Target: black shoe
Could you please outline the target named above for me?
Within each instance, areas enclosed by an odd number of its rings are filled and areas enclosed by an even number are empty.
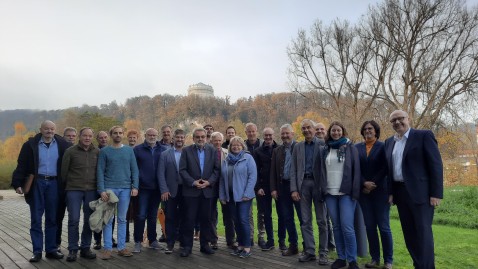
[[[180,254],[180,257],[188,257],[191,253],[191,249],[189,248],[185,248],[187,247],[183,248]]]
[[[279,241],[279,249],[282,251],[286,251],[288,248],[285,243],[284,241]]]
[[[83,248],[85,249],[81,249],[80,253],[80,257],[88,259],[94,259],[96,258],[96,254],[92,252],[89,248]]]
[[[263,240],[259,240],[258,242],[258,246],[262,249],[265,248],[265,247],[267,243]]]
[[[161,236],[158,240],[158,242],[166,242],[166,238],[165,238],[164,234],[162,235]]]
[[[204,245],[206,246],[202,246],[200,249],[200,253],[201,251],[202,253],[210,255],[215,253],[216,252],[212,249],[211,248],[209,245]]]
[[[112,245],[113,248],[117,248],[118,245],[117,245],[116,241],[113,240]]]
[[[351,261],[353,262],[349,262],[349,264],[348,269],[360,269],[356,261]]]
[[[41,261],[42,258],[42,254],[41,253],[37,253],[35,254],[30,258],[29,262],[33,263]]]
[[[56,251],[52,251],[54,252],[50,252],[46,254],[46,258],[51,259],[61,259],[65,256],[63,254]]]
[[[274,243],[269,241],[265,244],[266,245],[261,246],[262,251],[269,251],[275,248]]]
[[[213,242],[215,243],[211,243],[211,247],[213,250],[217,250],[218,249],[218,245],[217,242]]]
[[[328,260],[328,256],[324,254],[320,254],[319,257],[319,265],[328,265],[329,261]]]
[[[76,261],[77,257],[77,250],[70,250],[68,255],[66,259],[67,262],[72,262]]]
[[[101,242],[97,241],[96,241],[94,245],[94,249],[96,250],[100,250],[102,247]]]
[[[174,245],[168,245],[165,250],[165,254],[169,254],[173,253]]]
[[[298,259],[300,263],[301,262],[307,262],[316,260],[316,256],[314,254],[310,254],[306,252],[305,251],[304,255],[303,255]]]
[[[331,269],[338,269],[346,267],[346,265],[347,265],[345,260],[340,259],[336,259],[332,265],[331,264]]]
[[[286,250],[282,252],[282,256],[288,256],[297,255],[299,253],[298,246],[295,244],[290,244],[289,248]]]

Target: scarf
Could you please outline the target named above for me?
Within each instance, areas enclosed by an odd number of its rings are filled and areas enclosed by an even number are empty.
[[[346,145],[349,140],[349,139],[345,137],[341,137],[340,139],[336,140],[329,140],[327,143],[329,148],[336,149],[338,149],[337,154],[338,161],[341,162],[345,159],[345,151]]]
[[[242,151],[237,154],[237,155],[231,152],[227,155],[227,160],[230,165],[234,165],[244,156],[245,152],[243,149]]]

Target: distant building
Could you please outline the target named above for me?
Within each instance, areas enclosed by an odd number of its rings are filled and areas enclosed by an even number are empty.
[[[201,83],[194,84],[189,86],[188,89],[188,95],[196,95],[200,97],[214,97],[214,91],[212,87],[212,86],[204,84],[200,82]]]

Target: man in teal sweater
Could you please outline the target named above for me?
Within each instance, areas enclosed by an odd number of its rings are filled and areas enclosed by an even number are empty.
[[[138,195],[138,189],[139,175],[135,156],[132,147],[122,145],[122,141],[124,134],[123,128],[119,126],[115,126],[110,129],[110,135],[113,141],[112,145],[101,149],[98,160],[97,171],[97,187],[103,201],[110,200],[105,190],[112,190],[119,199],[117,207],[117,218],[118,226],[117,231],[118,251],[118,255],[125,257],[133,256],[131,251],[125,248],[126,232],[126,213],[128,208],[130,197]],[[110,259],[112,251],[112,218],[103,229],[104,243],[104,251],[100,257],[102,259]]]

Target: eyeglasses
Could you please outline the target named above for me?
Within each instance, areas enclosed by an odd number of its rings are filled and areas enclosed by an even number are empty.
[[[401,116],[403,117],[397,117],[390,120],[390,124],[391,122],[392,124],[396,122],[398,119],[399,122],[403,122],[406,117],[405,117]]]

